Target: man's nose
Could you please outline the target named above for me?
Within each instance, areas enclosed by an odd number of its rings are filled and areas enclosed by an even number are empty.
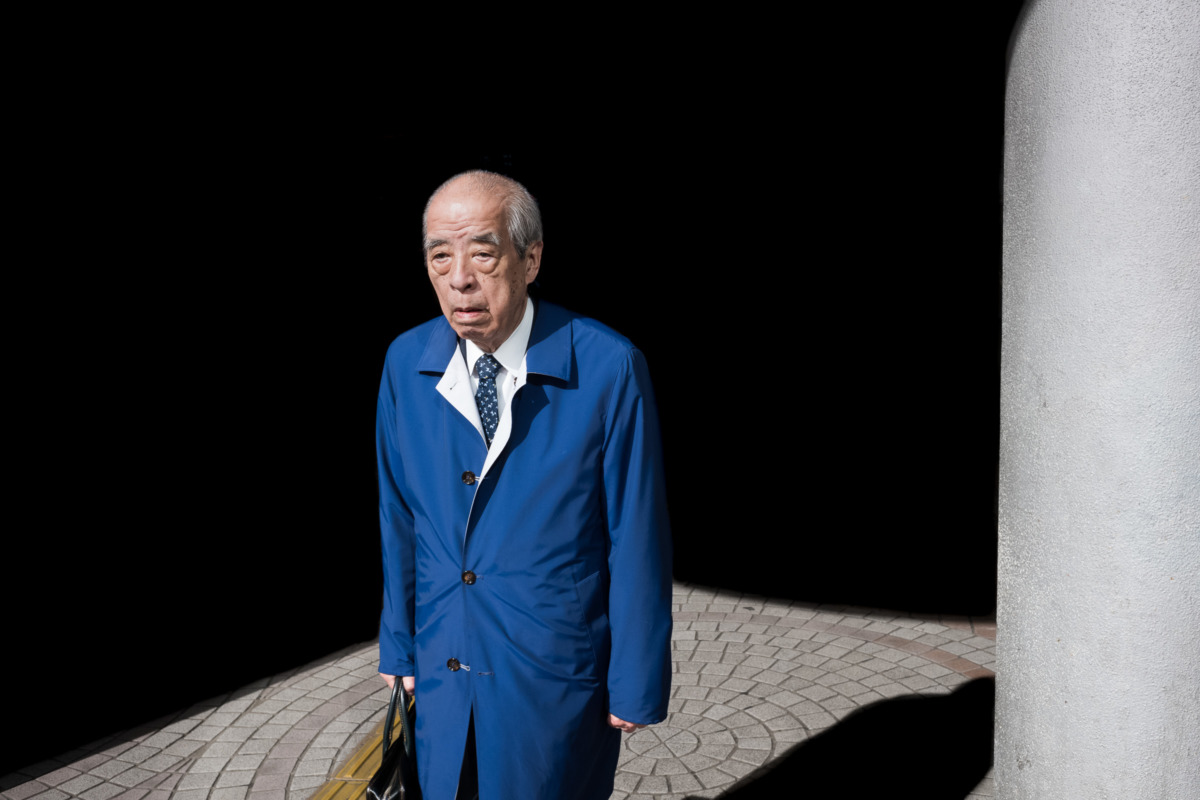
[[[449,277],[451,287],[460,292],[465,292],[470,290],[475,284],[475,274],[468,260],[464,258],[455,258],[452,264]]]

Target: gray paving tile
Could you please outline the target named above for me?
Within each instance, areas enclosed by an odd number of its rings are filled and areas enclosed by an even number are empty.
[[[171,794],[171,800],[207,800],[208,792],[207,788],[201,789],[193,789],[177,791]]]
[[[248,787],[253,781],[256,773],[252,770],[229,770],[223,772],[218,776],[215,784],[216,788],[237,787]]]
[[[70,767],[61,767],[52,771],[48,771],[38,777],[39,782],[48,786],[56,786],[81,774],[80,770]]]
[[[131,764],[117,759],[109,759],[91,769],[89,773],[103,779],[108,780],[125,771],[131,768]]]
[[[272,747],[267,757],[274,759],[285,759],[298,760],[308,748],[307,743],[299,742],[281,742]]]
[[[285,789],[268,789],[259,791],[251,791],[246,800],[287,800],[287,795]]]
[[[66,800],[71,796],[55,788],[52,788],[48,790],[32,797],[31,800]]]
[[[140,767],[134,766],[109,779],[112,782],[123,787],[132,788],[153,777],[156,774]]]
[[[269,758],[264,760],[256,772],[259,777],[268,776],[281,775],[286,776],[291,774],[297,762],[295,760],[287,758]]]
[[[295,767],[292,774],[298,776],[318,775],[323,776],[328,775],[334,766],[332,759],[303,759]]]
[[[198,741],[187,739],[180,739],[167,747],[162,751],[167,754],[186,758],[204,747],[204,743]]]
[[[235,756],[227,760],[220,771],[233,771],[256,770],[265,758],[265,754],[244,754]]]
[[[190,773],[183,776],[177,786],[177,790],[210,789],[216,782],[219,773],[211,772],[213,773]]]
[[[205,742],[210,741],[220,734],[223,729],[218,726],[206,724],[195,727],[185,735],[187,739]]]
[[[101,778],[88,774],[82,774],[56,785],[58,789],[72,795],[79,795],[85,790],[103,782]]]
[[[45,791],[49,787],[35,781],[28,781],[23,783],[14,785],[0,792],[0,797],[4,797],[7,800],[24,800],[32,795]]]
[[[210,793],[208,800],[245,800],[248,790],[248,786],[230,786],[232,787],[216,788]]]
[[[160,753],[138,764],[141,768],[155,772],[164,772],[182,761],[181,757],[164,753]]]
[[[279,774],[264,774],[260,772],[255,777],[251,785],[251,794],[264,791],[285,790],[289,776],[286,772]]]

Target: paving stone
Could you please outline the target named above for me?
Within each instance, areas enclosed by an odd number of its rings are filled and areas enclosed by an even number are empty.
[[[252,783],[255,773],[253,770],[229,770],[221,773],[218,777],[215,785],[217,788],[236,787],[243,786],[247,787]]]
[[[726,785],[731,783],[735,780],[731,775],[714,767],[696,773],[696,778],[707,788],[712,788]]]
[[[264,791],[285,790],[289,776],[286,772],[279,774],[264,774],[260,772],[256,776],[251,786],[251,793]]]
[[[901,684],[892,683],[875,687],[874,691],[885,698],[909,695],[913,693]]]
[[[250,739],[236,746],[236,752],[239,754],[264,754],[270,751],[277,743],[264,739]]]
[[[201,788],[197,789],[192,789],[177,791],[171,794],[172,800],[206,800],[208,793],[208,788]]]
[[[248,786],[232,786],[214,789],[209,795],[209,800],[246,800]]]
[[[833,724],[835,720],[828,712],[823,711],[812,714],[805,714],[799,718],[808,730],[814,731],[826,728]]]
[[[32,795],[46,790],[46,786],[35,781],[26,781],[26,782],[3,789],[2,796],[8,800],[24,800]]]
[[[141,768],[155,772],[164,772],[183,760],[181,757],[164,753],[160,753],[138,764]]]
[[[114,783],[124,787],[131,788],[153,777],[155,773],[140,767],[134,766],[109,779],[109,780]]]
[[[642,776],[631,773],[619,772],[615,775],[614,786],[615,790],[628,791],[633,791],[637,786]]]
[[[304,752],[307,748],[308,744],[301,742],[282,742],[275,745],[269,750],[269,758],[290,758],[294,760],[298,759]]]
[[[672,793],[688,793],[703,789],[703,785],[690,773],[683,773],[668,778],[669,788]]]
[[[94,767],[90,770],[90,774],[106,780],[110,779],[123,772],[131,768],[130,763],[114,759],[110,759]]]
[[[294,793],[298,790],[306,790],[315,788],[323,785],[326,781],[325,775],[314,775],[312,776],[294,776],[290,782],[290,790]]]
[[[257,771],[257,776],[290,775],[296,764],[295,760],[288,758],[269,758],[264,760]]]
[[[950,674],[952,671],[943,666],[932,663],[928,663],[916,669],[916,672],[929,678],[938,678]]]
[[[203,742],[196,741],[190,739],[182,738],[162,750],[164,753],[185,758],[192,755],[205,746]]]
[[[801,727],[795,729],[779,731],[775,732],[774,737],[777,746],[781,744],[791,744],[801,742],[806,740],[810,737],[808,731]]]
[[[256,791],[252,791],[247,796],[246,800],[288,800],[285,789],[271,789]]]
[[[210,741],[222,733],[223,729],[218,726],[206,724],[196,727],[186,734],[186,738],[203,742]]]
[[[66,800],[71,796],[57,789],[53,788],[34,796],[29,800]]]
[[[799,690],[797,693],[810,700],[818,702],[833,696],[837,693],[827,687],[818,685],[814,685]]]
[[[213,773],[190,773],[183,776],[177,785],[177,789],[181,790],[202,789],[209,789],[215,784],[218,776],[214,771]]]
[[[872,688],[856,681],[847,681],[830,687],[840,694],[847,697],[855,697],[871,690]]]
[[[126,791],[123,787],[110,783],[102,783],[87,790],[79,795],[84,800],[110,800]]]
[[[299,762],[295,768],[292,774],[297,776],[318,775],[324,776],[328,774],[334,765],[332,759],[306,759]]]
[[[839,695],[837,695],[821,701],[820,705],[825,710],[831,713],[840,710],[852,710],[861,705],[854,699]]]

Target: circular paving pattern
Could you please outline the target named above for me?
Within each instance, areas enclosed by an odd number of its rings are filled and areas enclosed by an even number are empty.
[[[624,738],[612,800],[675,800],[719,797],[740,779],[860,707],[886,698],[917,693],[944,693],[968,679],[993,674],[994,624],[975,625],[965,619],[931,619],[868,609],[783,602],[676,584],[674,597],[673,680],[668,719]],[[370,642],[282,675],[278,675],[158,721],[0,779],[1,800],[306,800],[335,775],[359,747],[376,735],[388,694],[377,674],[377,645]]]
[[[886,698],[915,693],[944,694],[967,679],[992,674],[988,667],[994,662],[994,639],[976,635],[968,621],[915,618],[895,612],[780,602],[682,585],[676,585],[672,699],[667,721],[625,738],[612,800],[681,800],[685,797],[718,797],[749,773],[858,708]]]

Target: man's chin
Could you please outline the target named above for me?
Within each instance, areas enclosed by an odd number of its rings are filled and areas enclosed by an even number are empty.
[[[483,325],[465,325],[461,323],[456,323],[451,326],[460,338],[473,342],[486,352],[493,352],[486,346],[490,340],[489,333]]]

